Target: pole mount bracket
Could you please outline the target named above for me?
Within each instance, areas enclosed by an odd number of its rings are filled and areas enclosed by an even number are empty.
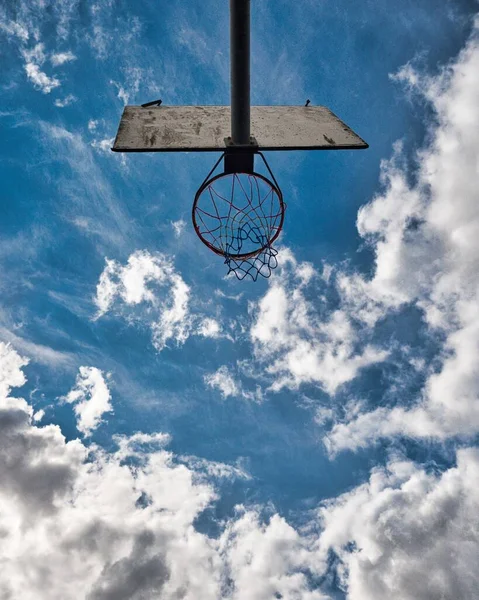
[[[249,151],[254,150],[252,151],[258,150],[259,147],[256,139],[254,136],[250,136],[250,140],[248,144],[240,144],[233,142],[232,136],[224,137],[225,146],[228,150],[237,151],[245,150]]]

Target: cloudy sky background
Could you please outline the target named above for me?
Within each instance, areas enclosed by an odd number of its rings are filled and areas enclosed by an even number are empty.
[[[325,104],[371,144],[366,152],[278,153],[268,157],[288,205],[277,270],[271,279],[254,282],[225,278],[225,266],[195,236],[189,220],[194,193],[215,160],[213,155],[118,155],[109,151],[123,106],[162,97],[164,104],[227,104],[229,100],[228,15],[227,2],[16,1],[0,0],[1,235],[0,240],[0,597],[16,599],[180,599],[285,600],[474,599],[479,588],[479,449],[479,269],[479,149],[479,4],[470,0],[378,2],[252,0],[252,97],[254,104]]]

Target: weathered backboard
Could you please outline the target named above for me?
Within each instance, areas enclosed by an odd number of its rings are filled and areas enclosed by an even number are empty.
[[[154,107],[126,106],[123,113],[112,151],[121,152],[202,151],[221,151],[226,149],[225,139],[231,135],[231,115],[229,106],[164,106]],[[256,140],[259,150],[304,150],[365,149],[369,146],[344,123],[325,106],[251,106],[251,134]]]

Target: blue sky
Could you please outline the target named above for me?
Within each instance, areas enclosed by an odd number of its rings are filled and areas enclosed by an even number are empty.
[[[4,1],[0,6],[1,109],[0,368],[0,532],[0,557],[7,567],[0,577],[0,595],[15,598],[182,598],[283,599],[472,598],[479,582],[472,566],[479,556],[477,527],[472,526],[479,506],[478,305],[479,214],[477,209],[479,64],[477,2],[463,0],[378,2],[252,0],[252,102],[256,104],[326,105],[371,145],[366,151],[272,153],[267,157],[288,203],[285,224],[278,248],[279,267],[269,280],[238,282],[195,236],[190,218],[194,193],[217,158],[207,153],[115,155],[110,150],[123,106],[161,98],[165,104],[229,104],[228,6],[226,2]]]

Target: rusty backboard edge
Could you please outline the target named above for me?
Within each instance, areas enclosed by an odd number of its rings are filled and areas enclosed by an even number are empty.
[[[296,147],[298,146],[273,147],[263,146],[259,145],[255,150],[264,151],[307,151],[356,150],[360,150],[369,148],[368,144],[362,140],[364,145],[347,145],[325,146],[321,147],[315,146],[307,146]],[[227,149],[225,144],[224,148],[217,147],[205,148],[172,148],[150,149],[126,149],[114,146],[110,149],[114,152],[135,153],[143,153],[148,152],[152,153],[161,152],[221,152]]]

